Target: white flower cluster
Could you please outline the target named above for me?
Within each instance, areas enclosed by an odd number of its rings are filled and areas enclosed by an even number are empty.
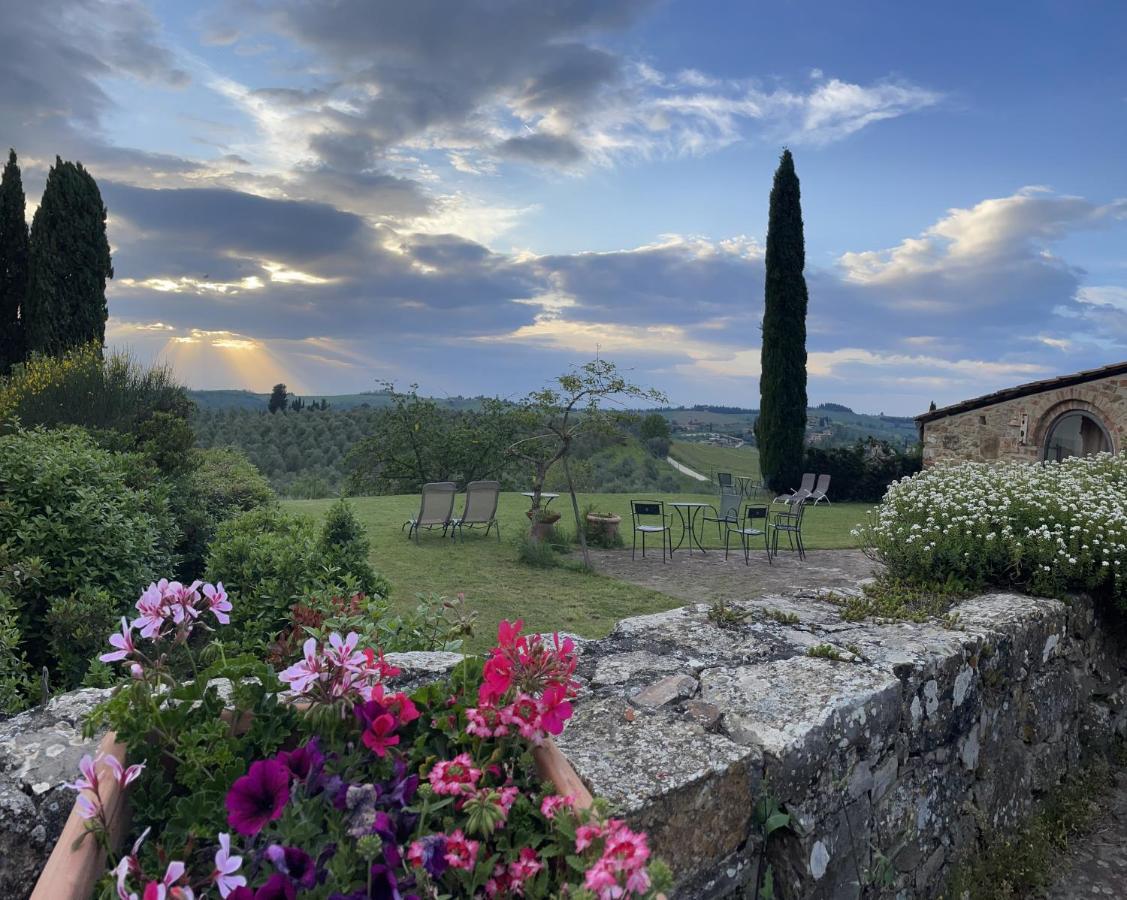
[[[857,530],[875,556],[888,567],[889,575],[925,582],[959,581],[968,585],[999,584],[1014,585],[1038,593],[1058,594],[1081,590],[1112,593],[1121,604],[1127,601],[1127,457],[1102,454],[1085,458],[1069,458],[1061,462],[980,464],[970,463],[930,469],[892,484],[869,524]]]

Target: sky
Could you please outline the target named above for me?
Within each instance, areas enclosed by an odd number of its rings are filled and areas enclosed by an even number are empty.
[[[106,340],[146,361],[166,361],[190,387],[268,390],[276,381],[313,396],[416,383],[425,394],[519,396],[596,355],[615,361],[635,382],[664,390],[671,403],[758,406],[764,246],[771,179],[783,146],[792,149],[801,183],[805,227],[810,401],[846,403],[859,411],[909,415],[1004,387],[1127,359],[1127,6],[1118,0],[930,3],[758,0],[228,0],[0,0],[0,143],[19,152],[31,216],[54,156],[83,161],[102,187],[114,260]]]

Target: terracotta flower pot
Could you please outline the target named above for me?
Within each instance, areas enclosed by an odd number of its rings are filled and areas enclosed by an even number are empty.
[[[78,814],[77,806],[72,809],[61,834],[32,892],[30,900],[89,900],[97,881],[106,871],[106,856],[93,836],[86,834],[85,820]],[[542,746],[532,748],[532,752],[538,775],[542,780],[550,781],[559,793],[573,796],[577,807],[585,809],[592,805],[592,796],[564,755],[548,736]],[[99,779],[99,788],[109,825],[110,844],[116,848],[120,847],[129,829],[131,814],[122,791],[112,773],[104,767]],[[99,744],[98,753],[113,754],[124,765],[125,745],[117,742],[115,732],[108,732]]]
[[[559,512],[544,510],[545,509],[535,510],[531,509],[525,512],[531,523],[530,535],[534,541],[543,541],[549,539],[553,536],[555,524],[562,518]]]

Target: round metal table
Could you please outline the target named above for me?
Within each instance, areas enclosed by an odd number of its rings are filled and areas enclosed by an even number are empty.
[[[684,542],[687,534],[689,538],[689,552],[691,557],[694,543],[703,554],[707,553],[696,533],[696,521],[702,509],[709,508],[711,504],[704,502],[675,502],[668,505],[677,511],[682,525],[682,535],[676,546],[671,548],[671,555],[673,550],[679,549]]]
[[[559,497],[558,493],[541,492],[540,496],[543,503],[543,509],[547,510],[552,500]],[[530,492],[522,492],[522,495],[531,499],[535,496],[534,492],[528,491]]]

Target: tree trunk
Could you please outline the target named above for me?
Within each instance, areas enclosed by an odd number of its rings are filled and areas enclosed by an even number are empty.
[[[585,567],[592,568],[588,549],[586,542],[584,524],[581,518],[576,494],[566,454],[562,459],[577,529],[577,536],[582,550]]]

